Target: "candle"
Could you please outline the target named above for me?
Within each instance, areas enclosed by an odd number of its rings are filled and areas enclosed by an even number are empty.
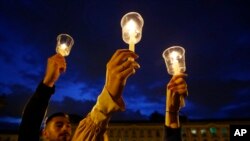
[[[74,41],[72,37],[70,35],[66,34],[61,34],[57,36],[57,41],[56,52],[62,55],[63,56],[68,56],[70,53],[72,47],[74,43]]]
[[[57,52],[63,56],[68,56],[69,55],[69,51],[68,46],[64,43],[63,43],[59,45]]]
[[[139,42],[141,39],[142,29],[144,22],[140,14],[135,12],[129,12],[122,17],[121,22],[122,31],[122,35],[124,42],[128,44],[129,46],[129,50],[135,52],[135,44]]]
[[[173,46],[168,48],[163,52],[163,54],[162,55],[165,61],[168,73],[171,75],[178,75],[180,73],[184,73],[186,69],[185,62],[185,51],[183,47],[177,46]],[[185,106],[184,96],[180,96],[180,106],[183,107]],[[173,100],[172,102],[174,102]]]
[[[129,50],[133,51],[134,53],[135,49],[136,35],[136,29],[137,31],[136,24],[134,21],[134,20],[131,19],[125,26],[124,28],[126,28],[125,31],[126,29],[129,35]]]
[[[180,68],[178,59],[180,56],[179,52],[175,51],[174,51],[170,53],[171,63],[172,61],[172,66],[171,66],[173,70],[173,75],[176,75],[180,73]]]
[[[177,75],[177,74],[185,72],[186,68],[185,63],[185,51],[183,47],[177,46],[173,46],[168,48],[162,53],[164,54],[162,54],[166,64],[167,70],[170,75]]]

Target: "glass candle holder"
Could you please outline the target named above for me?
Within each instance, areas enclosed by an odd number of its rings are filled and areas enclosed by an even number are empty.
[[[74,43],[74,41],[72,37],[70,35],[66,34],[61,34],[57,36],[57,41],[56,52],[62,55],[63,56],[68,56],[70,53],[72,47]]]
[[[162,55],[163,57],[164,58],[168,73],[171,75],[176,75],[180,73],[184,73],[186,71],[185,58],[185,49],[183,47],[179,46],[174,46],[167,48],[163,53]]]
[[[129,44],[130,48],[128,48],[132,51],[134,51],[134,45],[140,41],[141,39],[142,34],[142,30],[144,23],[144,21],[142,17],[139,13],[135,12],[129,12],[123,16],[121,20],[122,34],[123,41],[128,44]]]

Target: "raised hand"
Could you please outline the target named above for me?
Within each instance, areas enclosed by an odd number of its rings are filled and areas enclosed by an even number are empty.
[[[107,64],[106,69],[106,78],[105,87],[113,98],[115,99],[119,99],[121,96],[127,80],[131,75],[135,73],[138,68],[140,68],[140,65],[135,61],[134,60],[138,58],[138,54],[137,56],[134,52],[127,50],[129,49],[120,49],[116,51],[110,60]],[[129,58],[135,58],[133,59],[127,59]]]
[[[44,84],[50,87],[54,87],[53,86],[58,79],[61,73],[65,72],[66,70],[66,63],[65,59],[62,55],[58,54],[53,55],[52,57],[48,58],[47,65],[46,73],[43,81]]]

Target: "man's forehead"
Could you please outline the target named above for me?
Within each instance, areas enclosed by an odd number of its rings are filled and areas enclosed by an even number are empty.
[[[69,119],[69,115],[66,114],[61,112],[57,112],[59,113],[55,113],[45,119],[45,124],[49,123],[54,117],[64,117]]]
[[[70,122],[69,119],[69,118],[62,116],[57,116],[55,117],[54,117],[50,120],[55,122],[56,121],[63,121]]]
[[[62,116],[55,116],[57,117],[53,117],[50,122],[52,122],[56,123],[61,122],[66,123],[64,122],[69,123],[70,123],[70,122],[69,118]]]

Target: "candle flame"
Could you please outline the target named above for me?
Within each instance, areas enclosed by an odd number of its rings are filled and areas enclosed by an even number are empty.
[[[173,62],[179,61],[178,60],[178,56],[180,55],[177,51],[173,51],[170,55],[171,58]]]
[[[67,47],[68,46],[64,43],[60,45],[60,48],[63,50],[65,50]]]
[[[127,24],[128,31],[130,35],[131,35],[135,34],[136,30],[136,22],[135,24],[134,20],[131,19]]]
[[[138,31],[136,22],[134,20],[130,19],[127,23],[125,27],[129,35],[129,42],[131,43],[135,43],[136,41],[136,32]]]
[[[179,73],[180,73],[179,63],[178,60],[179,55],[180,56],[179,52],[175,51],[173,51],[170,55],[172,61],[172,65],[173,69],[175,75]]]

